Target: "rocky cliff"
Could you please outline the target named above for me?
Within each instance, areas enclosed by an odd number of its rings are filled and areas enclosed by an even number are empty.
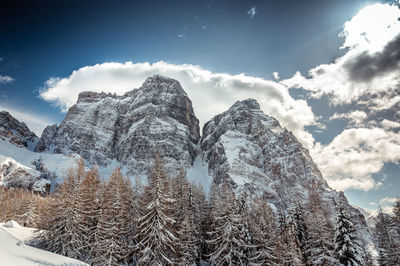
[[[178,81],[160,76],[154,76],[147,78],[142,87],[131,91],[122,96],[102,93],[86,92],[81,93],[77,103],[69,109],[66,117],[59,126],[55,125],[47,127],[44,131],[36,148],[38,152],[48,151],[66,154],[76,153],[82,156],[88,163],[106,166],[115,161],[129,168],[129,174],[141,174],[145,173],[156,151],[163,157],[168,169],[176,170],[190,166],[197,154],[196,146],[200,138],[199,127],[199,122],[194,113],[191,101],[181,86]]]
[[[28,128],[25,123],[19,121],[12,116],[6,111],[0,111],[0,139],[5,140],[15,145],[22,147],[27,147],[32,149],[35,147],[38,137],[32,132]]]
[[[349,205],[343,193],[331,189],[328,185],[309,153],[291,132],[281,127],[278,121],[262,112],[256,100],[251,99],[236,102],[228,111],[214,117],[204,125],[201,146],[203,161],[207,162],[210,174],[216,183],[228,182],[236,189],[237,193],[241,194],[250,200],[255,197],[261,197],[271,204],[275,209],[288,210],[299,204],[304,206],[308,201],[311,190],[317,191],[324,203],[327,215],[333,224],[337,213],[339,203],[344,203],[346,208],[361,231],[367,234],[365,219],[359,211]]]
[[[154,76],[147,79],[140,88],[132,90],[121,96],[103,93],[85,92],[81,93],[76,104],[70,108],[65,118],[60,125],[52,125],[45,129],[34,151],[41,156],[32,160],[41,164],[33,164],[32,181],[41,180],[37,171],[43,176],[44,172],[36,166],[48,167],[59,164],[49,163],[51,156],[60,156],[57,162],[71,162],[75,153],[79,155],[90,165],[98,164],[103,169],[119,165],[130,175],[140,175],[145,176],[155,153],[159,152],[169,173],[174,174],[181,168],[191,172],[197,173],[192,166],[195,159],[202,160],[215,184],[230,183],[238,193],[248,198],[261,197],[277,209],[287,210],[299,203],[303,205],[307,202],[311,190],[317,191],[325,203],[327,215],[333,221],[336,216],[338,203],[344,202],[360,230],[365,233],[366,224],[361,213],[349,205],[344,195],[331,189],[328,185],[307,151],[291,132],[281,127],[278,121],[262,112],[256,100],[250,99],[236,102],[230,109],[216,116],[204,125],[202,136],[200,140],[199,122],[195,115],[190,100],[178,81],[160,76]],[[8,118],[2,118],[12,122],[2,123],[2,129],[9,141],[22,146],[35,139],[25,125]],[[3,173],[3,182],[17,186],[19,175],[23,180],[27,169],[14,170],[18,163],[9,160],[4,156]],[[12,180],[5,176],[14,172]],[[47,159],[42,161],[40,157],[44,155]],[[49,169],[47,175],[51,175],[53,170]],[[194,177],[199,179],[207,177],[201,176]],[[34,186],[32,182],[25,186]]]

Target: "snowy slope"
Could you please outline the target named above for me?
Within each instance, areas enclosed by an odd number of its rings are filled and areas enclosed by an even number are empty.
[[[52,181],[61,182],[70,167],[75,165],[80,157],[76,155],[66,156],[60,154],[40,153],[36,153],[24,147],[17,146],[5,140],[0,140],[0,185],[6,186],[19,187],[29,189],[33,189],[38,192],[42,193],[46,193],[46,188]]]
[[[25,241],[29,240],[34,234],[34,229],[22,227],[17,223],[13,221],[6,223],[0,223],[0,264],[5,266],[24,265],[28,266],[33,265],[61,265],[65,266],[70,265],[86,265],[88,264],[69,258],[46,251],[42,250],[26,245]]]

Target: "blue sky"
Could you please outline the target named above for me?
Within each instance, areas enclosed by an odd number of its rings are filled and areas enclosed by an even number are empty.
[[[84,90],[112,91],[118,93],[140,86],[147,75],[158,73],[177,78],[194,102],[195,111],[202,123],[231,105],[235,100],[250,97],[256,98],[265,112],[276,117],[308,147],[331,186],[344,191],[351,202],[367,208],[375,208],[377,204],[388,205],[393,197],[398,197],[400,189],[400,140],[399,136],[400,108],[398,72],[399,61],[392,51],[398,51],[399,22],[396,3],[392,1],[336,0],[316,1],[227,1],[221,0],[201,1],[180,1],[7,1],[2,8],[0,19],[0,106],[25,122],[39,134],[45,125],[61,122],[68,107],[75,101],[78,93]],[[206,112],[202,106],[210,106]]]

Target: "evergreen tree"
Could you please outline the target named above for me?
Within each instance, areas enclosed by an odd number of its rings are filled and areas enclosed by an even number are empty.
[[[277,260],[279,265],[291,266],[292,265],[305,265],[302,254],[297,238],[296,227],[291,217],[288,218],[284,212],[280,212],[279,217],[279,226],[280,232],[278,241],[277,246]]]
[[[233,190],[225,182],[218,191],[217,189],[218,196],[214,200],[213,221],[212,230],[210,233],[211,239],[207,241],[211,246],[212,252],[209,256],[212,265],[246,265],[248,258],[245,252],[246,244],[246,236],[243,231],[244,223],[243,217],[239,213],[239,206]]]
[[[344,206],[339,206],[339,213],[337,217],[334,238],[334,248],[336,257],[342,265],[350,266],[363,265],[362,251],[361,244],[358,238],[355,226],[353,224],[349,219],[347,214],[344,209]]]
[[[142,205],[142,214],[137,221],[137,243],[135,247],[137,255],[137,265],[174,265],[177,255],[176,245],[177,239],[174,229],[175,220],[173,218],[172,206],[175,202],[171,196],[166,181],[166,176],[162,168],[161,158],[156,153],[154,166],[151,172],[151,180],[149,180],[149,185],[145,188]]]
[[[307,260],[308,240],[308,230],[307,225],[305,219],[305,211],[298,201],[297,203],[293,209],[289,210],[290,214],[290,217],[291,225],[294,226],[294,230],[296,238],[297,245],[300,249],[302,256],[302,261],[304,262],[308,261]]]
[[[395,265],[400,265],[399,247],[396,242],[396,236],[398,236],[396,231],[396,227],[394,218],[382,212],[382,210],[380,207],[379,212],[377,218],[377,222],[375,226],[375,232],[374,234],[376,246],[378,253],[378,261],[380,265],[386,265],[390,266]]]

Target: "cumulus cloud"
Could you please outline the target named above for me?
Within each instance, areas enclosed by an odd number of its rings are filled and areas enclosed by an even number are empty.
[[[391,129],[400,128],[400,123],[398,122],[393,121],[385,119],[381,122],[381,123],[384,128],[387,129]]]
[[[379,203],[382,205],[393,204],[398,200],[397,198],[393,197],[385,197],[381,199]]]
[[[400,41],[400,10],[398,6],[390,4],[373,4],[362,9],[350,20],[346,22],[340,36],[344,38],[344,42],[341,48],[345,53],[330,64],[322,64],[309,70],[306,76],[297,71],[292,77],[280,82],[291,88],[301,88],[309,92],[309,96],[317,99],[326,96],[332,106],[347,105],[357,109],[347,113],[336,113],[328,119],[348,119],[347,129],[334,138],[332,142],[326,145],[316,143],[311,151],[315,160],[332,187],[336,189],[343,190],[351,188],[364,190],[368,190],[379,186],[382,182],[373,180],[372,175],[379,172],[386,162],[399,163],[400,153],[399,136],[392,131],[399,125],[396,119],[400,113]]]
[[[197,66],[188,64],[178,65],[162,62],[151,63],[106,63],[83,67],[72,72],[70,76],[62,78],[52,78],[48,80],[40,93],[40,97],[47,101],[53,102],[59,106],[65,111],[76,102],[79,93],[83,91],[112,92],[122,94],[132,89],[140,87],[146,78],[152,75],[157,74],[177,79],[188,94],[192,101],[197,116],[203,124],[215,115],[227,110],[235,101],[247,98],[255,98],[259,102],[262,109],[266,114],[276,117],[281,123],[295,134],[307,147],[311,147],[314,141],[312,135],[303,128],[315,124],[316,119],[310,107],[305,100],[296,100],[290,96],[288,88],[276,82],[243,74],[237,75],[214,73]]]
[[[279,80],[280,78],[279,73],[277,72],[273,72],[273,76],[275,80]]]
[[[368,117],[366,113],[363,111],[356,110],[349,113],[336,113],[329,118],[329,120],[344,119],[345,119],[349,120],[351,125],[359,126],[362,125],[367,118]]]
[[[400,10],[396,5],[384,4],[374,4],[364,8],[354,17],[349,21],[345,23],[344,29],[341,34],[345,39],[342,49],[347,49],[347,52],[333,63],[320,65],[310,70],[307,78],[298,72],[291,78],[282,82],[288,86],[295,88],[302,88],[311,92],[311,96],[317,98],[327,95],[330,97],[333,104],[352,103],[364,95],[371,94],[376,94],[383,91],[390,91],[399,87],[400,83],[400,69],[399,65],[400,61],[400,22],[398,19],[400,16]]]
[[[386,131],[381,128],[354,128],[344,130],[342,133],[335,137],[333,141],[325,146],[317,143],[312,151],[314,159],[321,169],[330,185],[335,188],[341,190],[352,188],[358,189],[366,191],[381,185],[381,180],[375,181],[371,175],[380,172],[385,162],[399,163],[400,157],[400,135],[395,133]]]
[[[6,83],[10,83],[14,81],[15,81],[15,79],[9,76],[5,75],[0,75],[0,84],[3,83],[3,84]]]
[[[3,104],[0,104],[0,111],[6,111],[8,112],[14,117],[21,122],[23,122],[27,125],[30,130],[40,137],[42,132],[46,126],[53,124],[55,124],[54,120],[48,117],[41,115],[42,114],[33,113],[29,111],[22,110],[19,108],[14,107]]]
[[[256,14],[256,8],[255,7],[251,7],[247,12],[247,14],[251,17],[249,18],[253,18]]]

